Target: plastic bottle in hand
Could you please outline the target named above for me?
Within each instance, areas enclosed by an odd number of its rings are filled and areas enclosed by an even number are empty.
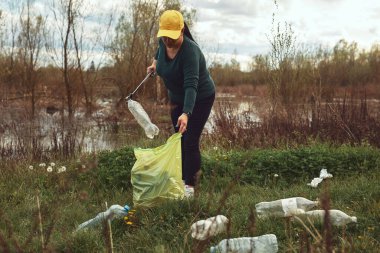
[[[141,104],[131,99],[128,99],[128,108],[135,118],[140,126],[144,129],[145,133],[148,138],[153,139],[156,134],[157,136],[159,132],[159,128],[156,125],[152,123],[148,115],[141,105]]]
[[[192,224],[191,229],[191,236],[196,239],[199,240],[205,240],[220,233],[224,232],[227,230],[228,218],[222,215],[217,215],[217,216],[209,218],[205,220],[201,220],[196,222]]]
[[[319,201],[312,201],[302,197],[296,197],[292,198],[289,198],[277,200],[269,202],[261,202],[255,205],[257,214],[259,218],[262,217],[272,216],[283,217],[289,217],[294,215],[301,214],[319,205]]]
[[[353,222],[356,223],[357,221],[357,217],[348,215],[342,211],[333,209],[329,211],[329,216],[331,223],[335,226],[344,226],[348,224]],[[312,220],[317,220],[320,222],[324,222],[325,210],[314,210],[312,211],[305,212],[304,216],[308,217]]]
[[[276,236],[273,234],[269,234],[256,237],[246,237],[227,239],[222,240],[219,244],[215,246],[210,248],[210,253],[274,253],[278,252],[278,245]]]
[[[128,205],[126,205],[123,207],[119,205],[113,205],[110,207],[104,212],[99,213],[96,217],[85,222],[79,225],[76,231],[78,231],[85,228],[92,227],[105,221],[114,219],[115,218],[122,218],[128,214],[129,209],[130,209]]]

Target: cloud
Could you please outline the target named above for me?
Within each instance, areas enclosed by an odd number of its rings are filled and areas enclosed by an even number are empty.
[[[317,43],[332,46],[340,39],[345,39],[349,41],[355,41],[366,47],[371,44],[379,41],[380,1],[374,0],[357,1],[353,0],[277,0],[278,9],[272,0],[184,0],[185,6],[196,9],[196,23],[191,29],[197,40],[202,46],[206,54],[218,52],[220,56],[232,55],[235,48],[239,55],[238,59],[246,59],[252,55],[266,53],[269,46],[267,35],[271,35],[272,23],[272,14],[275,13],[276,22],[291,24],[298,43],[313,45]],[[127,11],[131,0],[86,0],[87,5],[85,13],[86,19],[86,32],[90,38],[93,38],[92,31],[105,26],[108,20],[105,14],[110,11],[116,17],[114,25],[122,11]],[[53,2],[59,2],[56,0],[37,0],[33,2],[39,6],[48,6]],[[16,4],[11,0],[1,0],[0,9],[5,10],[9,5]],[[45,7],[45,11],[49,13],[49,8]],[[14,20],[18,21],[18,15]]]
[[[369,31],[371,34],[376,34],[374,35],[378,34],[379,29],[378,28],[377,26],[374,26],[370,28]]]
[[[271,15],[274,4],[269,1],[265,0],[254,1],[250,0],[221,0],[217,1],[213,0],[196,0],[192,1],[189,1],[188,5],[196,9],[199,16],[200,20],[205,21],[217,16],[219,20],[223,20],[227,22],[232,18],[246,17],[251,19],[256,17],[262,15],[263,13]]]

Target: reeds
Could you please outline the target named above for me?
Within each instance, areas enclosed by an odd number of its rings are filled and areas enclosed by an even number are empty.
[[[336,99],[331,102],[311,102],[308,104],[289,104],[274,111],[263,109],[257,109],[259,121],[249,116],[250,111],[245,114],[240,114],[236,113],[236,109],[231,103],[227,102],[221,103],[216,108],[213,127],[214,135],[208,135],[212,140],[226,148],[234,147],[237,148],[245,148],[295,146],[302,144],[308,144],[312,142],[319,141],[335,144],[344,144],[359,145],[367,143],[376,147],[380,147],[380,115],[376,113],[377,107],[380,101],[369,102],[365,96],[357,99],[352,96],[348,98],[345,96],[341,99]]]

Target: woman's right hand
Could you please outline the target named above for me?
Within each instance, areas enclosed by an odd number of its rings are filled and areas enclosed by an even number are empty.
[[[156,60],[154,60],[151,66],[147,67],[147,74],[150,73],[155,73],[156,71]]]

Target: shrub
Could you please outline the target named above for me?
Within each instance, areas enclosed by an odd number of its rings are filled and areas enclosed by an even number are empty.
[[[126,189],[131,187],[130,177],[131,179],[131,170],[136,160],[134,154],[133,147],[125,147],[119,150],[109,151],[104,151],[98,154],[98,169],[97,171],[100,181],[108,187],[116,187]]]
[[[260,185],[264,184],[276,174],[283,180],[288,183],[303,180],[309,180],[318,176],[321,169],[325,168],[335,176],[343,177],[349,175],[358,174],[364,172],[372,171],[380,168],[380,150],[369,147],[355,147],[343,146],[334,148],[322,145],[320,146],[304,147],[295,149],[275,150],[271,149],[250,151],[231,151],[227,153],[217,154],[212,157],[208,156],[203,156],[203,171],[205,175],[230,176],[235,178],[239,178],[241,182],[258,184]]]
[[[204,174],[208,177],[215,176],[239,179],[239,182],[250,184],[264,185],[273,180],[274,175],[277,174],[280,180],[286,183],[293,183],[301,180],[307,181],[319,176],[320,170],[324,168],[335,176],[343,177],[376,170],[380,168],[380,150],[375,148],[365,146],[355,147],[348,146],[332,147],[325,145],[316,145],[318,146],[303,147],[292,149],[263,149],[243,151],[234,151],[202,155],[202,169]],[[101,152],[98,157],[98,168],[95,172],[99,178],[100,182],[106,187],[116,187],[126,189],[130,188],[131,169],[136,161],[132,147],[126,147],[118,150]]]

